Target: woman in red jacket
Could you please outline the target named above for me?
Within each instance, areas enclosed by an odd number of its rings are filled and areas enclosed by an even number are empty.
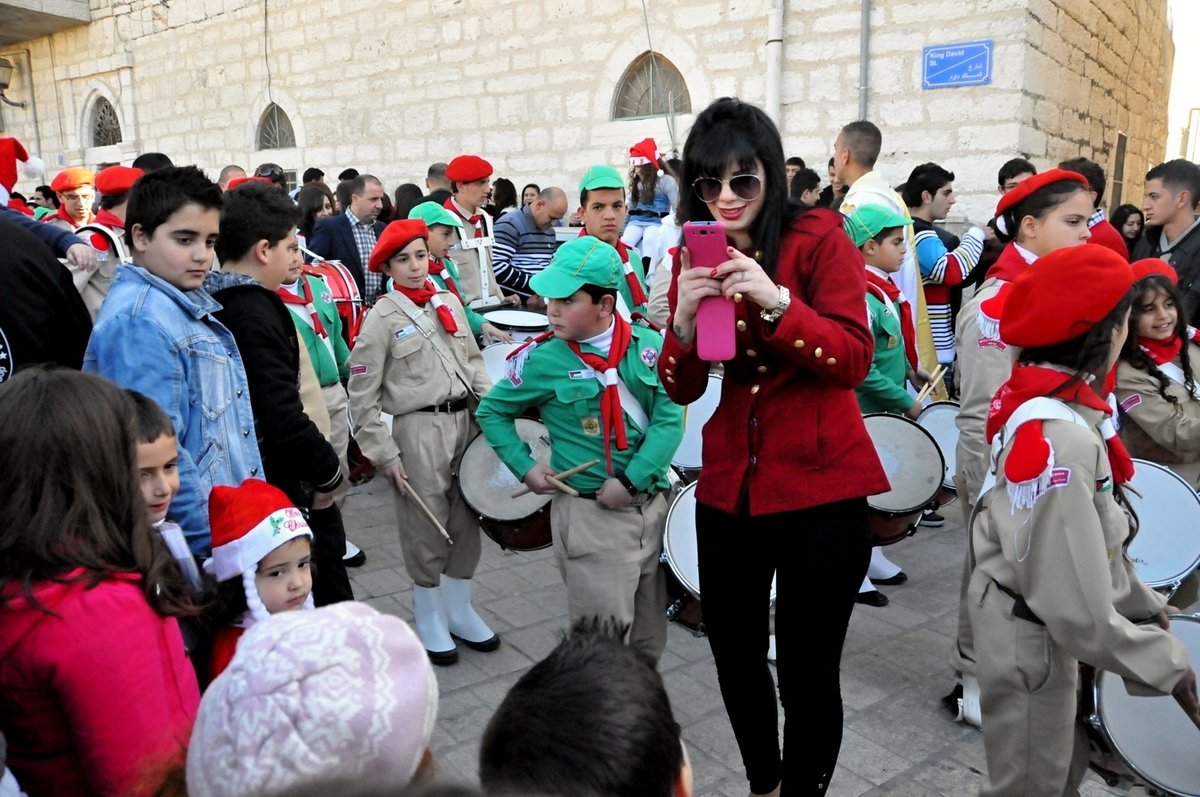
[[[680,250],[670,293],[672,316],[658,367],[671,399],[686,404],[698,399],[706,387],[709,363],[699,359],[695,348],[697,303],[704,297],[723,296],[735,302],[737,354],[725,364],[720,405],[704,429],[702,470],[697,489],[697,538],[706,627],[725,703],[754,795],[779,793],[782,780],[790,794],[824,794],[836,763],[842,732],[839,663],[848,620],[870,557],[866,496],[886,491],[889,485],[861,419],[854,390],[868,372],[874,350],[861,299],[866,289],[862,257],[843,231],[841,214],[823,209],[803,210],[787,203],[784,158],[778,130],[761,109],[724,97],[699,114],[685,146],[679,221],[719,220],[726,227],[729,259],[713,270],[691,269],[686,248]],[[769,594],[773,574],[777,575],[776,638],[780,697],[805,713],[785,719],[783,754],[779,747],[776,698],[767,661]]]
[[[28,795],[138,795],[146,792],[171,763],[181,761],[199,703],[199,691],[175,618],[191,611],[183,576],[149,522],[139,483],[132,401],[124,392],[102,378],[73,371],[28,368],[0,386],[0,594],[0,728],[8,742],[8,765]]]

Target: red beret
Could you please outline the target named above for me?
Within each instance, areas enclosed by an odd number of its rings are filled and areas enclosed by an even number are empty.
[[[424,221],[419,219],[406,219],[390,222],[378,240],[371,254],[368,265],[369,270],[373,272],[381,272],[381,266],[394,255],[418,238],[428,240],[429,234],[428,229]]]
[[[467,183],[489,178],[493,173],[493,167],[489,162],[475,155],[460,155],[452,160],[447,166],[445,173],[446,178],[454,182]]]
[[[83,185],[94,185],[96,179],[93,172],[83,167],[70,167],[57,174],[49,187],[55,192],[63,192],[75,189]]]
[[[1135,281],[1140,281],[1150,276],[1157,275],[1165,277],[1173,284],[1178,284],[1178,278],[1176,270],[1167,262],[1158,258],[1147,258],[1130,263],[1133,272]]]
[[[9,207],[27,216],[34,216],[34,211],[26,204],[24,200],[15,197],[11,197],[8,202],[8,207]]]
[[[1026,198],[1039,189],[1053,183],[1068,180],[1077,181],[1090,189],[1090,185],[1083,176],[1075,172],[1055,168],[1035,175],[1022,181],[1013,189],[1001,197],[996,208],[995,216],[999,217],[1007,210]]]
[[[115,196],[126,193],[130,190],[135,182],[144,174],[143,170],[136,168],[117,165],[105,168],[95,175],[95,187],[102,194],[106,196]]]
[[[227,185],[226,192],[231,191],[244,184],[258,182],[272,185],[273,183],[270,178],[263,176],[239,176],[231,179]]]
[[[1121,256],[1100,244],[1085,244],[1056,250],[1040,258],[1013,281],[1001,314],[999,335],[1006,344],[1024,347],[1043,347],[1064,342],[1081,335],[1111,312],[1129,291],[1134,282],[1133,269]]]

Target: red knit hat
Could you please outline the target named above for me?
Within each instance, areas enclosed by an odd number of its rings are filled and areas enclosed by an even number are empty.
[[[57,193],[76,189],[83,185],[94,185],[96,177],[92,171],[83,167],[70,167],[58,173],[50,184],[51,190]]]
[[[1167,262],[1158,258],[1147,258],[1130,263],[1133,272],[1135,281],[1140,281],[1150,276],[1157,275],[1165,277],[1173,284],[1178,284],[1178,276],[1176,270]]]
[[[136,168],[117,165],[105,168],[95,175],[95,189],[105,196],[117,196],[128,192],[136,181],[144,174],[144,170]]]
[[[1056,250],[1042,257],[1012,282],[1000,317],[1000,337],[1006,344],[1024,347],[1043,347],[1067,341],[1082,334],[1112,311],[1133,286],[1134,278],[1133,269],[1121,256],[1103,246],[1091,243]]]
[[[1090,187],[1086,178],[1075,172],[1055,168],[1032,176],[1022,181],[1013,189],[1002,196],[996,206],[995,216],[999,217],[1008,209],[1014,206],[1041,188],[1056,182],[1067,180],[1075,181]]]
[[[629,161],[632,166],[637,166],[649,164],[657,165],[657,162],[660,156],[656,143],[653,138],[646,138],[632,146],[629,151]]]
[[[489,162],[476,155],[460,155],[452,160],[447,166],[445,173],[446,178],[454,182],[463,183],[472,182],[488,178],[493,174],[493,167]]]
[[[381,272],[381,266],[395,254],[419,238],[428,240],[429,234],[427,226],[422,219],[405,219],[390,222],[378,240],[371,254],[368,265],[369,270],[373,272]]]

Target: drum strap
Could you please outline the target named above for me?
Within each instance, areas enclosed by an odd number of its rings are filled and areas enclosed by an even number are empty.
[[[981,488],[980,498],[995,485],[999,458],[1005,446],[1022,424],[1034,420],[1060,420],[1072,422],[1086,429],[1092,429],[1085,420],[1061,401],[1046,397],[1037,397],[1025,402],[1009,418],[992,442],[989,468]]]
[[[123,242],[121,234],[100,224],[90,223],[79,226],[73,233],[81,238],[95,249],[101,252],[101,247],[95,246],[91,239],[92,235],[100,235],[105,238],[109,246],[109,250],[114,255],[117,262],[129,262],[129,256]]]
[[[474,397],[477,402],[481,398],[464,375],[456,359],[445,350],[445,341],[432,329],[427,336],[434,351],[442,361],[448,372],[460,382],[466,389],[467,395]],[[423,330],[428,324],[428,319],[422,310],[406,297],[401,302],[400,298],[403,294],[390,292],[379,298],[382,300],[386,298],[391,300],[419,329]]]
[[[1157,366],[1162,373],[1175,383],[1186,387],[1186,377],[1181,367],[1174,362],[1168,362]],[[1191,391],[1193,398],[1200,399],[1200,385],[1198,385]]]

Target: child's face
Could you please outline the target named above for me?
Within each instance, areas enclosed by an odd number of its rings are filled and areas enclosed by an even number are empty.
[[[429,238],[427,244],[429,253],[431,257],[444,258],[454,243],[454,234],[453,230],[450,226],[438,224],[429,227]]]
[[[589,234],[605,242],[615,246],[620,237],[621,230],[627,213],[624,189],[593,189],[588,192],[586,203],[581,209],[582,218]]]
[[[311,554],[310,537],[297,537],[276,548],[261,561],[258,566],[255,581],[258,594],[268,613],[273,614],[302,608],[312,588],[312,578],[310,566]]]
[[[867,264],[887,273],[895,273],[901,269],[906,249],[904,231],[900,229],[894,229],[887,234],[880,243],[870,238],[863,248],[864,259]]]
[[[1144,292],[1134,305],[1133,310],[1137,336],[1157,340],[1168,340],[1175,334],[1178,319],[1178,309],[1170,295],[1160,290],[1154,289]]]
[[[200,288],[211,266],[220,224],[220,212],[213,208],[205,208],[190,202],[175,212],[149,236],[138,223],[131,228],[135,263],[184,292]]]
[[[397,285],[415,289],[423,286],[427,278],[429,269],[429,249],[425,239],[419,238],[410,243],[386,261],[382,267],[384,273],[391,277]]]
[[[611,321],[613,300],[608,297],[602,297],[601,302],[597,303],[582,289],[563,299],[548,299],[547,304],[547,314],[555,337],[565,340],[583,340],[594,336],[603,332]]]
[[[283,284],[292,284],[299,278],[302,261],[299,254],[299,250],[294,230],[274,245],[266,249],[264,266],[260,274],[260,281],[270,290],[275,291]]]
[[[180,481],[177,466],[177,452],[176,439],[174,435],[163,434],[150,443],[137,443],[137,466],[139,470],[141,491],[147,507],[148,516],[151,523],[157,523],[165,519],[170,503],[180,487]]]

